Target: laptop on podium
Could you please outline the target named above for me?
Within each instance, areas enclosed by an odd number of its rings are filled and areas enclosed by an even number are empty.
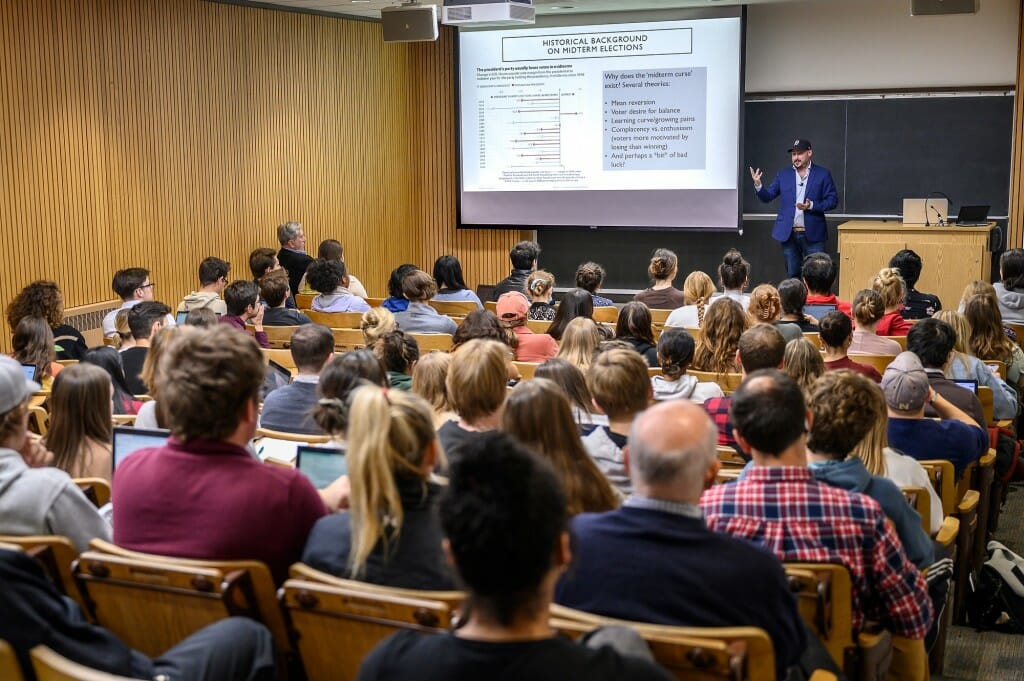
[[[960,208],[956,221],[957,226],[985,226],[988,222],[988,214],[990,207],[989,205],[963,205]]]

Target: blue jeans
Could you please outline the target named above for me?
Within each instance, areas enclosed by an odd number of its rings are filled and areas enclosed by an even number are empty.
[[[801,272],[803,260],[808,254],[825,252],[826,242],[808,242],[805,233],[793,231],[786,241],[782,242],[782,249],[786,264],[788,278],[802,278]]]

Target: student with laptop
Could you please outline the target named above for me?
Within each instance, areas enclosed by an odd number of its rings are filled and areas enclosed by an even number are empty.
[[[291,338],[290,353],[298,371],[291,384],[275,389],[266,396],[260,417],[260,425],[266,429],[301,434],[323,434],[322,429],[313,421],[312,413],[318,402],[317,387],[320,373],[334,355],[334,339],[331,329],[319,324],[308,324],[297,329]]]
[[[981,402],[975,393],[965,389],[945,376],[945,371],[953,357],[953,352],[956,341],[956,332],[948,323],[930,318],[914,324],[907,336],[907,350],[917,355],[928,377],[929,384],[933,390],[972,418],[982,429],[987,427]],[[929,403],[925,408],[924,417],[935,418],[940,416]]]

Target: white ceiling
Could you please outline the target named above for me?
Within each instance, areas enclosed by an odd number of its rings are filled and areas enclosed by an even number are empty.
[[[582,13],[651,10],[747,4],[765,4],[773,2],[783,2],[787,0],[565,0],[535,0],[534,4],[538,14],[575,14]],[[250,4],[264,6],[278,6],[284,9],[300,11],[310,11],[354,17],[379,19],[381,8],[403,4],[397,0],[231,0],[239,4]],[[441,0],[421,0],[422,4],[442,5]]]

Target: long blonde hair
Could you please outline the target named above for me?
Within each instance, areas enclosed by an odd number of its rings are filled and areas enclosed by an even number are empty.
[[[862,460],[867,470],[873,475],[886,478],[887,472],[884,450],[888,445],[887,434],[888,414],[885,399],[880,388],[872,384],[870,392],[870,400],[874,417],[874,425],[868,433],[852,451],[850,456],[857,456]]]
[[[594,353],[601,339],[597,326],[593,320],[585,317],[577,317],[571,321],[564,331],[556,357],[565,359],[585,373],[591,364]]]
[[[954,310],[947,309],[937,311],[933,317],[950,325],[956,331],[956,341],[954,347],[954,359],[960,362],[966,371],[970,371],[970,365],[967,359],[972,353],[970,346],[971,326],[964,315]]]
[[[380,541],[386,558],[400,537],[404,517],[396,476],[425,480],[423,465],[427,450],[436,437],[430,407],[421,397],[407,392],[394,390],[387,392],[376,386],[365,386],[357,389],[352,396],[348,432],[348,476],[352,483],[349,504],[351,542],[348,564],[352,578],[358,577],[363,572],[367,559]]]
[[[376,308],[372,308],[363,313],[361,318],[360,327],[364,341],[367,346],[373,345],[378,339],[385,335],[394,331],[397,327],[396,321],[392,313],[388,309],[381,307]]]
[[[787,343],[784,354],[783,371],[795,380],[804,393],[805,399],[809,399],[813,384],[825,371],[824,361],[821,353],[816,345],[805,338],[797,338]]]
[[[696,305],[698,314],[698,326],[702,325],[706,308],[716,290],[715,285],[710,276],[702,271],[693,271],[685,278],[683,287],[684,303],[688,305]]]
[[[721,374],[739,372],[740,368],[736,361],[739,338],[751,325],[749,317],[743,310],[740,304],[731,298],[725,298],[715,303],[709,310],[706,319],[706,323],[702,324],[697,341],[694,355],[693,368],[699,371],[711,371]]]
[[[1002,327],[1002,316],[995,298],[982,294],[970,297],[965,304],[964,315],[971,328],[970,347],[973,354],[983,360],[1000,360],[1011,364],[1014,345],[1006,335]]]

